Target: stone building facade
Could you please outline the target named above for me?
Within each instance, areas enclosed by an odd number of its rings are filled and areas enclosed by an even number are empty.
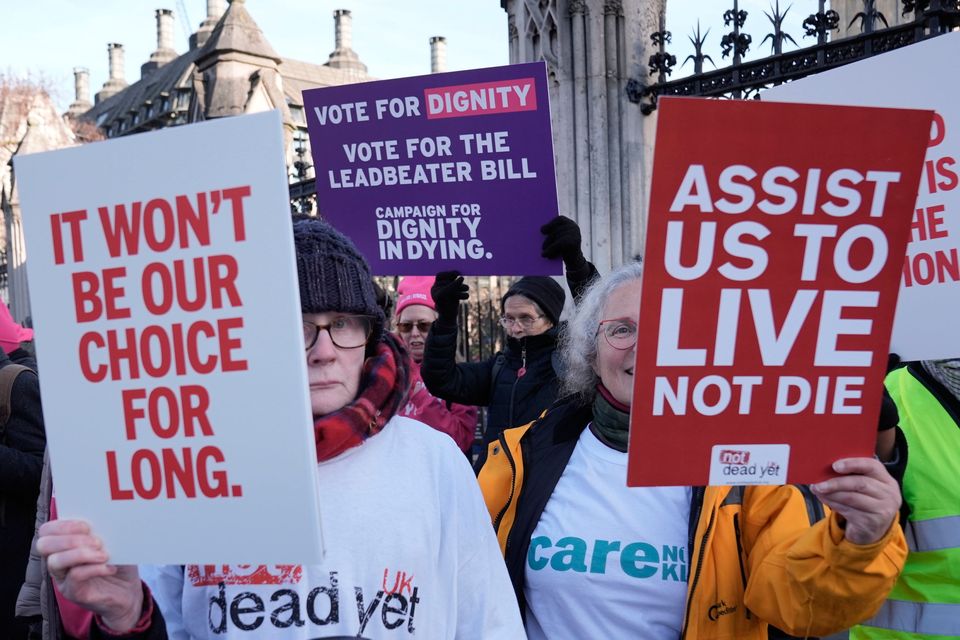
[[[244,0],[207,0],[207,17],[191,36],[189,50],[179,55],[172,49],[174,22],[171,10],[159,9],[155,12],[157,24],[157,48],[140,68],[140,78],[129,85],[125,77],[123,45],[116,43],[108,44],[109,78],[96,94],[93,106],[77,114],[71,105],[71,115],[80,121],[92,122],[109,138],[222,117],[278,109],[281,113],[285,128],[288,167],[293,167],[299,150],[308,148],[307,126],[301,94],[303,90],[369,80],[367,67],[351,47],[352,16],[348,10],[335,10],[335,49],[323,65],[283,57],[277,53],[248,10]],[[88,81],[78,72],[76,104],[90,103],[88,95],[79,93]]]
[[[17,156],[70,146],[78,143],[75,133],[61,117],[49,95],[42,87],[10,78],[0,78],[0,209],[3,219],[0,229],[0,253],[0,295],[10,308],[11,314],[16,321],[23,323],[30,315],[25,266],[26,256],[23,237],[19,196],[12,159]]]
[[[830,7],[839,14],[840,20],[837,31],[833,32],[831,38],[838,39],[858,35],[862,32],[864,24],[862,15],[869,11],[874,12],[874,19],[873,30],[879,30],[886,27],[902,24],[907,20],[912,19],[912,14],[903,17],[903,0],[872,0],[872,11],[863,0],[831,0]]]
[[[507,12],[511,63],[546,61],[550,92],[560,212],[575,219],[582,229],[585,252],[603,274],[642,252],[644,233],[644,212],[648,189],[655,116],[643,117],[638,106],[626,100],[626,84],[630,78],[648,78],[648,60],[653,50],[649,35],[657,30],[661,13],[665,10],[666,0],[501,0],[501,7]]]

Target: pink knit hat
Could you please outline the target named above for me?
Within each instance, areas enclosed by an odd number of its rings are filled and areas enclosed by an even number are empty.
[[[435,310],[435,304],[431,296],[430,290],[435,280],[435,276],[409,276],[402,279],[398,285],[398,299],[396,309],[396,314],[398,317],[404,308],[413,305],[423,305]]]
[[[2,347],[5,353],[9,353],[14,350],[20,347],[20,343],[24,341],[28,341],[33,339],[33,330],[28,328],[23,327],[14,321],[6,304],[0,299],[0,347]]]

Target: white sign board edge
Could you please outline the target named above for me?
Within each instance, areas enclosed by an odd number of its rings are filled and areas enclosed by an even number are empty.
[[[766,101],[799,102],[843,105],[934,109],[946,123],[944,141],[928,149],[926,162],[946,157],[957,159],[960,153],[960,85],[944,76],[941,61],[960,59],[960,33],[955,32],[929,39],[867,59],[768,89],[761,96]],[[911,266],[912,287],[902,277],[890,349],[906,361],[960,357],[960,333],[956,329],[956,318],[960,316],[960,281],[952,280],[949,271],[958,265],[955,261],[960,254],[960,185],[956,184],[960,166],[954,162],[947,170],[954,172],[952,189],[932,193],[926,188],[929,164],[925,164],[916,209],[943,205],[942,224],[936,228],[947,237],[922,241],[912,240],[907,249],[907,264]],[[923,279],[939,272],[945,273],[944,281],[921,285],[916,284],[918,275]],[[856,144],[856,140],[826,140],[825,145]]]

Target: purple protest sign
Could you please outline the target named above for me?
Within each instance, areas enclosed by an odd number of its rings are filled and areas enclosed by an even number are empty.
[[[561,261],[542,259],[540,226],[558,214],[549,102],[544,63],[525,64],[306,90],[303,94],[315,168],[319,210],[326,219],[353,239],[377,275],[427,275],[454,268],[467,275],[561,275]]]

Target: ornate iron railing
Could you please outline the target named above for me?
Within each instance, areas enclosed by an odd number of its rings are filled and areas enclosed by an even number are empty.
[[[310,215],[316,215],[318,211],[316,203],[316,190],[314,177],[307,179],[302,179],[289,185],[289,190],[291,205],[291,213],[296,214],[300,213]]]
[[[708,71],[703,70],[704,61],[714,62],[702,51],[707,34],[701,35],[699,25],[690,40],[695,52],[684,61],[694,61],[694,73],[688,77],[668,80],[676,64],[676,57],[666,49],[673,39],[661,18],[660,31],[650,35],[657,50],[649,59],[649,74],[656,77],[655,83],[631,78],[626,87],[628,100],[639,104],[644,116],[654,112],[658,96],[698,96],[744,98],[755,97],[762,89],[864,59],[960,28],[960,2],[953,0],[903,0],[903,17],[913,14],[911,22],[889,27],[887,18],[875,8],[874,0],[863,0],[863,10],[854,15],[849,25],[860,22],[861,31],[859,35],[832,41],[827,40],[829,32],[839,28],[840,18],[836,11],[826,10],[824,0],[819,0],[819,11],[804,20],[805,37],[817,37],[817,44],[783,53],[783,42],[797,42],[782,29],[784,17],[791,7],[781,11],[778,2],[766,16],[773,29],[760,43],[770,42],[773,53],[769,57],[745,62],[743,58],[753,41],[751,35],[742,32],[748,12],[739,9],[738,0],[733,0],[733,8],[724,13],[724,23],[732,29],[720,40],[724,57],[733,57],[731,66]],[[937,65],[943,61],[930,61]],[[880,22],[884,28],[876,28]]]

